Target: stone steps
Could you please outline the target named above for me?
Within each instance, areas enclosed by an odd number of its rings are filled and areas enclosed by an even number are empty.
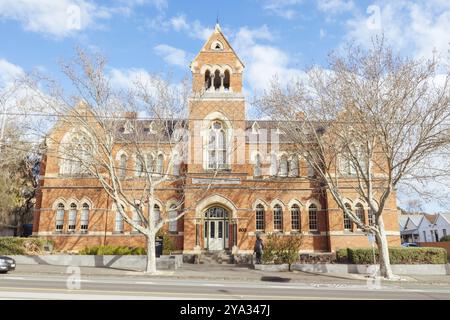
[[[205,252],[200,255],[199,262],[201,264],[234,264],[234,259],[232,254],[228,252]]]

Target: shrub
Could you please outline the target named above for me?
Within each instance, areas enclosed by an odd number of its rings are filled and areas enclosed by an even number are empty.
[[[344,249],[340,249],[336,251],[336,261],[340,263],[347,263],[349,262],[348,257],[348,249],[346,248]]]
[[[447,253],[445,249],[441,248],[424,248],[410,247],[406,248],[402,247],[393,247],[389,249],[389,253],[391,264],[443,264],[447,263]],[[371,248],[349,248],[338,250],[337,255],[338,262],[345,262],[355,264],[370,264],[374,263],[373,252]],[[375,257],[378,264],[379,256],[378,249],[375,249]],[[343,251],[347,251],[347,254]]]
[[[137,247],[115,246],[109,245],[105,245],[107,246],[99,246],[87,247],[79,252],[80,255],[145,255],[147,251],[143,248],[139,247]]]
[[[445,236],[441,237],[440,242],[450,242],[450,235]]]
[[[263,253],[261,258],[263,264],[269,264],[273,263],[276,259],[276,254],[277,246],[275,236],[271,235],[267,236],[267,240],[264,245],[265,245]]]
[[[272,234],[267,237],[267,242],[264,249],[262,258],[262,262],[266,264],[274,263],[277,264],[281,264],[285,263],[289,265],[289,270],[293,263],[299,260],[299,250],[301,246],[302,242],[302,236],[296,236],[292,235],[286,237],[274,234]]]
[[[172,238],[168,233],[160,230],[157,234],[157,237],[161,238],[162,236],[163,242],[163,255],[169,255],[176,250],[176,247],[174,242]]]
[[[42,253],[44,245],[47,241],[43,239],[33,238],[27,237],[29,238],[9,237],[2,237],[0,240],[0,255],[36,255]]]

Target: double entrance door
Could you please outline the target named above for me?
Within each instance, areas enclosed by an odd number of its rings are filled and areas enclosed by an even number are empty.
[[[229,227],[228,212],[224,209],[220,207],[212,207],[205,212],[204,229],[204,240],[205,248],[210,251],[218,251],[228,249],[229,245]]]

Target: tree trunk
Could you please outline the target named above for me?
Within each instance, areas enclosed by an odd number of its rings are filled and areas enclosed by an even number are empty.
[[[152,274],[156,273],[156,261],[155,240],[155,236],[154,234],[150,234],[147,238],[147,260],[146,273]]]
[[[379,259],[381,276],[382,276],[388,279],[392,279],[395,277],[392,271],[389,254],[388,247],[388,243],[385,231],[384,222],[382,216],[383,215],[379,215],[377,219],[378,233],[376,234],[377,240],[377,244],[379,252]]]

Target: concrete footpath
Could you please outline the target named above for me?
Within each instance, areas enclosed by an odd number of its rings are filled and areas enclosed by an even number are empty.
[[[138,277],[153,278],[151,277],[178,279],[194,279],[217,280],[244,281],[257,281],[280,282],[288,283],[291,282],[314,283],[331,283],[335,284],[352,283],[360,283],[369,281],[366,276],[354,274],[320,274],[297,271],[287,272],[272,272],[255,270],[248,267],[233,265],[204,265],[184,264],[183,267],[174,271],[168,270],[161,270],[155,275],[150,275],[137,271],[110,268],[88,267],[80,267],[80,272],[83,277],[98,276],[111,276]],[[63,275],[71,274],[74,270],[65,266],[41,265],[18,265],[16,270],[8,274],[11,275],[19,275],[23,274],[32,275],[46,274]],[[419,284],[450,287],[450,276],[427,276],[423,275],[419,276],[402,276],[402,281],[388,282],[395,283],[404,283]]]

